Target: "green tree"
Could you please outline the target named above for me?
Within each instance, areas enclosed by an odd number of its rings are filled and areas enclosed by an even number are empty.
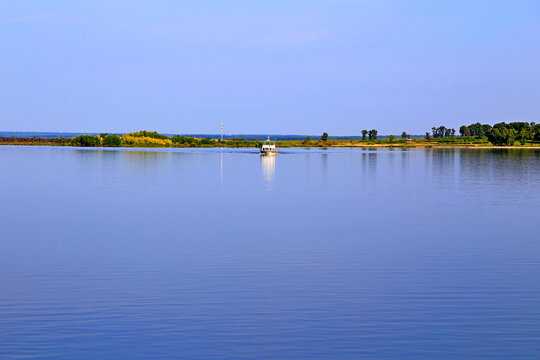
[[[432,137],[430,133],[428,132],[427,131],[424,137],[426,140],[431,140]]]
[[[492,129],[493,128],[489,125],[485,124],[483,125],[479,123],[475,123],[477,124],[472,124],[467,127],[469,131],[469,134],[465,136],[474,136],[481,137],[488,136]]]
[[[515,141],[516,137],[516,130],[512,128],[508,128],[507,124],[503,123],[499,123],[494,125],[492,129],[488,135],[488,140],[494,144],[499,146],[506,145],[513,145]]]
[[[394,141],[396,137],[393,135],[389,135],[388,139],[389,139],[390,142],[393,142]]]
[[[376,140],[377,138],[377,132],[378,134],[377,130],[373,129],[368,132],[368,136],[370,140]]]
[[[366,140],[367,134],[368,136],[368,131],[364,129],[364,130],[361,131],[362,135],[362,140]]]
[[[540,141],[540,124],[535,124],[533,127],[533,134],[532,136],[534,141]]]
[[[198,140],[192,137],[185,137],[180,135],[176,135],[172,137],[171,138],[172,142],[178,144],[190,144],[198,142]]]
[[[489,141],[493,143],[495,145],[504,145],[506,142],[505,131],[507,134],[507,129],[493,128],[488,137]]]
[[[325,132],[324,132],[321,137],[320,140],[324,142],[326,142],[328,139],[328,134]]]
[[[136,132],[128,134],[128,135],[136,137],[148,137],[157,139],[161,139],[163,140],[168,139],[168,136],[159,134],[160,133],[154,132],[156,131],[150,132],[145,130],[141,130],[141,131]]]
[[[512,128],[517,131],[515,132],[518,134],[522,133],[522,130],[524,134],[525,133],[530,131],[530,127],[529,123],[525,122],[512,122],[507,125],[508,128]]]
[[[531,133],[530,129],[522,128],[518,134],[517,135],[517,140],[520,141],[521,145],[525,145],[530,138],[531,137]]]
[[[72,138],[71,143],[75,146],[91,147],[95,146],[99,146],[101,145],[101,141],[99,137],[98,136],[90,135],[79,135],[79,136]]]
[[[121,137],[117,135],[112,135],[104,134],[106,135],[102,136],[104,146],[120,146],[122,142]]]
[[[401,137],[403,139],[407,139],[411,137],[406,133],[406,132],[402,132]]]

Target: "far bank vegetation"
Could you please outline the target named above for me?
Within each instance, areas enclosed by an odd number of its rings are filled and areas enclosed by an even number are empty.
[[[199,138],[179,135],[169,136],[152,131],[143,130],[122,135],[115,134],[85,135],[80,135],[70,139],[64,139],[64,144],[67,145],[89,147],[97,146],[110,147],[154,147],[158,148],[171,147],[214,147],[219,146],[236,147],[261,146],[261,141],[250,141],[240,138],[227,139],[222,142],[216,139]]]
[[[423,136],[411,136],[405,131],[401,132],[401,136],[393,135],[380,136],[377,129],[361,130],[361,136],[347,137],[333,137],[325,132],[319,137],[308,136],[303,139],[275,141],[278,147],[334,147],[357,146],[412,147],[454,146],[479,147],[493,146],[540,147],[540,124],[523,122],[504,123],[492,125],[476,123],[469,125],[464,125],[459,128],[459,136],[455,129],[442,126],[434,127]],[[112,134],[104,133],[97,135],[88,134],[76,136],[72,138],[8,137],[0,137],[0,144],[7,145],[41,145],[64,146],[93,147],[137,147],[146,148],[150,147],[161,148],[212,147],[258,147],[262,146],[262,141],[242,138],[230,138],[223,140],[180,135],[168,136],[152,131],[143,130],[126,134]]]

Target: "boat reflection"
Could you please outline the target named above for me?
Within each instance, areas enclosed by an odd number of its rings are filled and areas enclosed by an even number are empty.
[[[262,168],[263,175],[265,179],[267,186],[267,190],[272,190],[272,185],[274,181],[275,176],[276,156],[261,156]]]

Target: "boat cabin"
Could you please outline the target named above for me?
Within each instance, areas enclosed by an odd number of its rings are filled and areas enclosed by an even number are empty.
[[[261,154],[273,154],[277,153],[277,149],[275,143],[275,141],[271,141],[269,136],[268,139],[265,141],[264,142],[260,150],[261,152]]]

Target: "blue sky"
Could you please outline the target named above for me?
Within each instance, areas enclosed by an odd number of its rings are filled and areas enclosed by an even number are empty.
[[[0,0],[0,131],[43,131],[122,132],[143,129],[172,133],[218,133],[220,122],[225,122],[225,133],[282,133],[358,135],[362,129],[377,128],[383,134],[423,133],[436,125],[454,127],[471,122],[540,121],[540,1],[363,1],[359,0],[259,1],[138,1],[134,0],[56,1]]]

